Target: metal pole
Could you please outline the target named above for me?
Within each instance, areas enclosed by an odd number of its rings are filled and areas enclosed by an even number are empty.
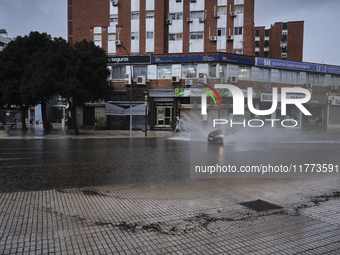
[[[130,56],[126,48],[127,47],[122,47],[126,52],[128,56],[129,60],[130,74],[130,137],[132,137],[132,79],[133,81],[132,76],[132,72]]]
[[[145,137],[147,137],[147,102],[148,104],[147,99],[147,95],[145,95]]]

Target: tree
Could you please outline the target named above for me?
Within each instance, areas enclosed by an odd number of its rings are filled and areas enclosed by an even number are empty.
[[[52,43],[51,36],[45,33],[31,32],[30,34],[23,37],[19,36],[14,40],[10,42],[6,48],[1,52],[0,63],[0,82],[2,98],[3,103],[9,105],[15,105],[20,107],[22,111],[22,128],[27,130],[25,119],[28,108],[39,103],[45,104],[55,92],[54,85],[49,77],[48,66],[46,59],[48,56]],[[43,119],[44,129],[46,125],[46,120]],[[38,89],[43,90],[37,93]]]
[[[105,51],[93,43],[84,40],[80,42],[76,42],[73,49],[65,49],[62,53],[68,55],[68,61],[67,66],[62,73],[61,80],[58,84],[57,91],[60,96],[67,99],[71,110],[72,123],[76,134],[80,133],[77,126],[76,113],[76,106],[83,106],[87,102],[91,102],[108,99],[109,89],[107,78],[109,74],[107,67],[107,57]]]

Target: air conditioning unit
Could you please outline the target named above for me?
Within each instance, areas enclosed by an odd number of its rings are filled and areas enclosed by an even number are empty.
[[[312,88],[312,84],[309,82],[304,84],[305,86],[305,88]]]
[[[287,35],[287,30],[283,30],[285,31],[282,31],[282,35]]]
[[[145,85],[146,83],[146,77],[144,76],[137,76],[137,84],[140,85]]]
[[[206,84],[207,82],[207,78],[205,73],[199,73],[198,78],[198,84]]]
[[[236,17],[237,15],[237,13],[236,12],[232,12],[229,14],[233,17]]]
[[[172,20],[168,19],[166,19],[166,23],[167,25],[171,25],[172,24]]]
[[[234,38],[234,36],[232,35],[227,35],[227,40],[233,40]]]
[[[187,18],[187,22],[189,23],[193,22],[193,19],[191,18]]]
[[[171,83],[176,83],[180,82],[180,77],[178,76],[172,76],[171,81],[173,82]]]
[[[218,13],[214,13],[214,17],[216,18],[220,18],[220,15]]]
[[[287,53],[283,53],[282,52],[281,57],[286,58],[287,57]]]
[[[204,23],[205,21],[205,19],[203,18],[199,18],[199,23]]]
[[[229,76],[228,81],[229,83],[236,84],[238,81],[237,76]]]
[[[185,85],[188,86],[192,86],[193,84],[193,80],[191,79],[186,79],[185,81]]]
[[[131,85],[131,83],[130,74],[125,74],[125,85]]]
[[[118,6],[118,0],[112,0],[112,6]]]
[[[120,46],[121,45],[121,41],[120,40],[116,40],[115,43],[116,46]]]
[[[210,39],[212,41],[217,41],[217,36],[211,36]]]

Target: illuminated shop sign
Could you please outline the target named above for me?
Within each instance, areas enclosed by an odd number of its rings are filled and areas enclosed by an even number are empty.
[[[264,58],[256,58],[256,64],[254,65],[259,66],[268,67],[285,69],[298,70],[309,72],[316,72],[327,73],[340,74],[340,67],[334,66],[324,65],[312,64],[300,62],[287,61],[270,59]]]

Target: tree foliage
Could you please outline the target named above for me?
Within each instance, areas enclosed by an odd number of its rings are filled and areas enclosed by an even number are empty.
[[[15,105],[21,107],[23,114],[23,125],[26,125],[24,120],[28,107],[40,104],[42,105],[42,114],[45,132],[49,127],[47,120],[45,106],[53,96],[60,95],[68,100],[72,114],[72,118],[76,133],[79,133],[76,124],[76,106],[83,106],[86,102],[97,101],[101,99],[106,99],[108,95],[108,88],[107,77],[110,73],[107,69],[106,62],[107,58],[104,50],[94,45],[94,43],[85,41],[77,42],[74,47],[69,44],[62,38],[52,38],[45,33],[32,32],[27,36],[23,37],[19,36],[14,40],[10,42],[6,48],[0,54],[0,105]]]

